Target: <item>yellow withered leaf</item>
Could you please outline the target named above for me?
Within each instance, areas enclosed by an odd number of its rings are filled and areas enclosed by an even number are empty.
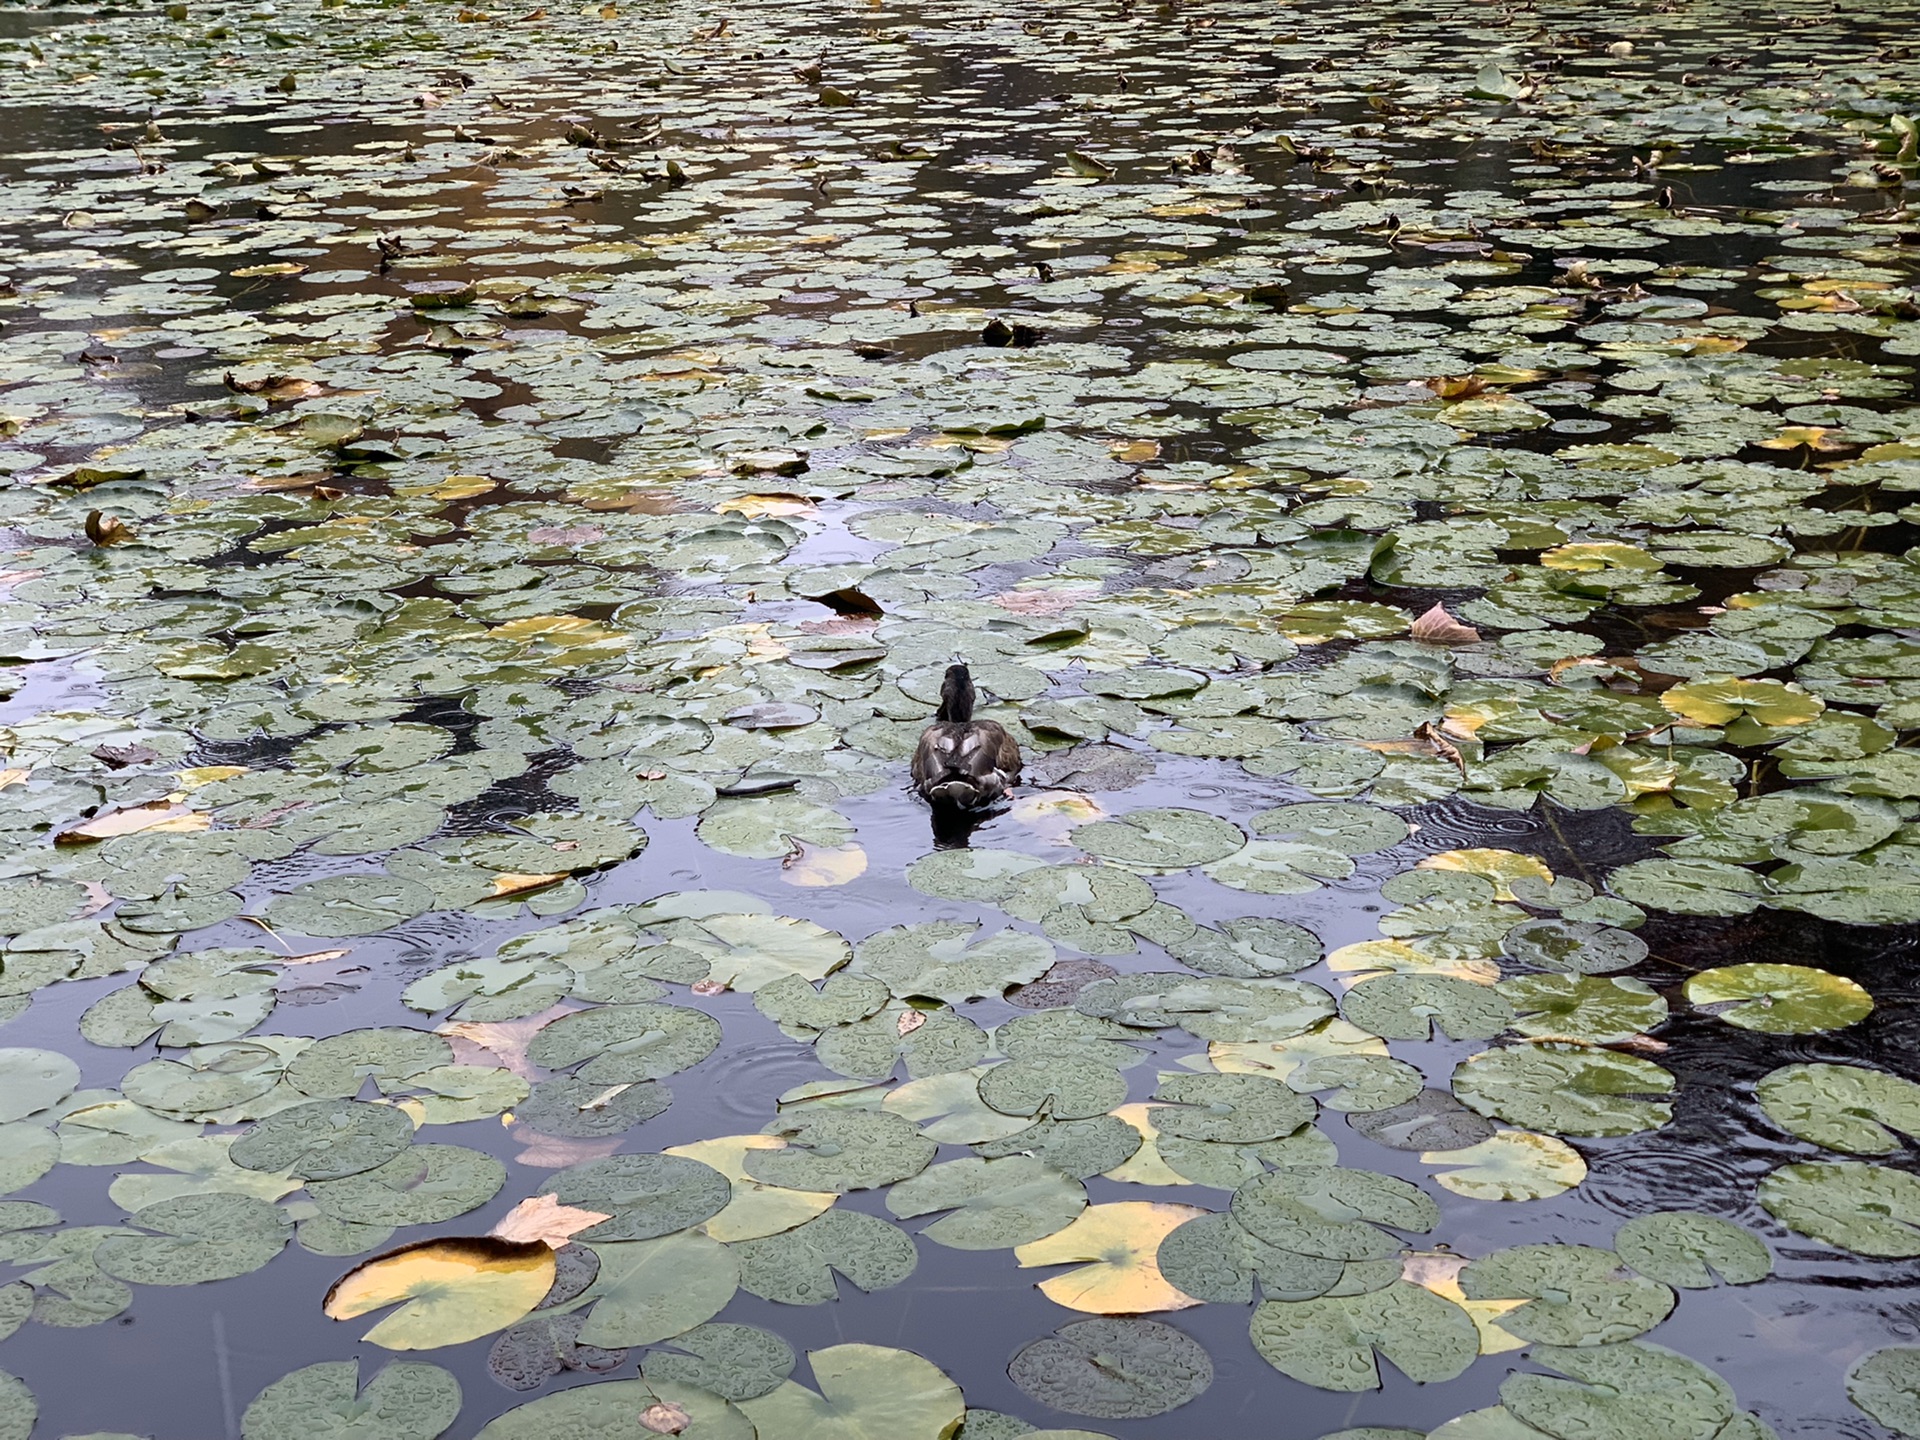
[[[787,1231],[830,1209],[838,1197],[834,1192],[812,1192],[764,1184],[747,1174],[743,1161],[748,1151],[783,1149],[787,1142],[777,1135],[748,1134],[704,1140],[667,1149],[664,1153],[698,1161],[724,1174],[732,1183],[732,1197],[727,1205],[697,1228],[714,1240],[729,1242],[759,1238]]]
[[[120,836],[149,832],[190,833],[205,831],[211,828],[211,816],[203,812],[194,812],[164,799],[96,814],[86,821],[56,834],[55,844],[61,846],[89,844]]]
[[[573,1235],[611,1218],[608,1214],[562,1204],[554,1194],[543,1194],[521,1201],[489,1232],[491,1237],[522,1244],[538,1241],[556,1249],[566,1244]]]
[[[1473,1321],[1478,1332],[1480,1354],[1498,1354],[1522,1348],[1528,1343],[1499,1326],[1497,1322],[1500,1316],[1528,1302],[1522,1299],[1467,1300],[1458,1281],[1459,1273],[1469,1261],[1468,1257],[1448,1252],[1412,1252],[1402,1258],[1402,1278],[1462,1307]]]
[[[1494,884],[1496,899],[1511,902],[1514,898],[1509,888],[1513,880],[1532,877],[1550,883],[1554,877],[1549,869],[1539,858],[1503,849],[1473,848],[1445,852],[1425,857],[1417,863],[1418,868],[1460,872],[1480,876]]]
[[[415,1242],[366,1261],[333,1285],[323,1302],[323,1312],[334,1320],[349,1320],[392,1305],[400,1306],[366,1333],[364,1340],[391,1350],[423,1350],[463,1343],[505,1328],[531,1312],[552,1287],[556,1269],[553,1249],[541,1240],[523,1243],[492,1237],[455,1237]]]
[[[1197,1207],[1174,1203],[1127,1201],[1090,1206],[1061,1231],[1017,1248],[1014,1253],[1020,1268],[1071,1264],[1078,1268],[1039,1282],[1039,1288],[1049,1299],[1068,1308],[1095,1314],[1130,1315],[1187,1308],[1203,1303],[1176,1289],[1158,1270],[1157,1253],[1163,1237],[1180,1225],[1207,1212]]]

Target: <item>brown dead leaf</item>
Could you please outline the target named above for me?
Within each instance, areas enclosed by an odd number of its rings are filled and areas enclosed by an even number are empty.
[[[503,898],[531,893],[551,887],[567,878],[565,873],[541,874],[525,874],[502,871],[494,876],[492,898]]]
[[[247,482],[247,489],[264,492],[280,492],[312,488],[333,478],[328,472],[307,472],[282,476],[259,476],[250,478]]]
[[[1015,614],[1053,616],[1066,613],[1095,598],[1099,592],[1098,586],[1069,586],[1006,591],[989,597],[993,603]]]
[[[711,996],[725,993],[729,987],[723,982],[708,979],[704,979],[693,983],[690,987],[692,993],[703,996]]]
[[[1437,603],[1413,621],[1410,631],[1411,637],[1419,642],[1447,646],[1477,644],[1482,638],[1478,630],[1455,619],[1445,608],[1444,604]]]
[[[605,1158],[619,1152],[626,1143],[626,1136],[613,1136],[594,1139],[573,1139],[547,1136],[518,1123],[509,1125],[508,1133],[526,1147],[513,1157],[518,1164],[541,1169],[562,1169],[591,1160]]]
[[[134,538],[131,530],[120,519],[98,510],[88,512],[84,524],[84,530],[87,537],[95,546],[106,546],[127,542]]]
[[[196,833],[211,829],[211,816],[203,812],[195,812],[165,799],[97,814],[83,823],[56,834],[53,841],[58,847],[89,844],[120,836],[147,832]]]
[[[1425,386],[1442,400],[1454,400],[1468,398],[1481,394],[1486,390],[1486,382],[1479,376],[1470,374],[1461,376],[1435,377],[1424,381]]]
[[[277,963],[285,965],[321,964],[344,958],[352,953],[351,947],[339,948],[310,952],[282,957]]]
[[[642,1427],[657,1434],[678,1435],[688,1429],[692,1422],[688,1412],[676,1402],[659,1401],[643,1410],[638,1420]]]
[[[554,1194],[542,1194],[520,1202],[489,1232],[491,1236],[517,1243],[543,1242],[555,1249],[565,1246],[573,1235],[609,1219],[609,1215],[560,1203]]]
[[[31,773],[30,769],[21,767],[0,768],[0,789],[5,789],[15,785],[24,783],[29,777]]]
[[[917,1010],[909,1010],[902,1013],[897,1020],[897,1034],[903,1037],[916,1031],[926,1023],[927,1018],[925,1013]]]
[[[573,1007],[561,1004],[533,1016],[499,1022],[453,1021],[439,1026],[436,1032],[454,1043],[456,1063],[504,1067],[528,1080],[539,1079],[539,1072],[526,1058],[526,1049],[533,1035],[546,1025],[572,1011]]]

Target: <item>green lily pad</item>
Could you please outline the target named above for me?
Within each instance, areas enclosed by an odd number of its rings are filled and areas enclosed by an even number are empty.
[[[1341,1001],[1341,1013],[1349,1023],[1388,1039],[1427,1040],[1435,1030],[1455,1040],[1485,1040],[1500,1034],[1513,1021],[1513,1010],[1502,991],[1458,977],[1442,975],[1388,974],[1365,979],[1348,991]]]
[[[739,1265],[740,1284],[751,1293],[787,1305],[813,1305],[838,1299],[836,1273],[866,1292],[890,1288],[905,1281],[917,1267],[917,1251],[910,1237],[881,1218],[856,1211],[833,1209],[777,1235],[738,1242],[730,1247]]]
[[[74,1061],[59,1053],[42,1049],[13,1048],[0,1050],[0,1123],[15,1121],[57,1104],[73,1093],[81,1078],[80,1068]]]
[[[1230,1213],[1249,1233],[1268,1244],[1305,1254],[1346,1261],[1380,1259],[1398,1252],[1403,1242],[1380,1227],[1426,1234],[1438,1223],[1439,1213],[1433,1201],[1418,1187],[1400,1179],[1367,1171],[1341,1168],[1276,1170],[1247,1181],[1234,1194]]]
[[[646,1240],[688,1229],[718,1213],[732,1198],[732,1184],[722,1173],[694,1159],[663,1154],[617,1155],[576,1165],[553,1176],[548,1185],[561,1203],[606,1214],[611,1217],[576,1234],[585,1243]]]
[[[1015,1384],[1030,1397],[1056,1410],[1103,1419],[1143,1419],[1165,1414],[1195,1399],[1211,1385],[1215,1370],[1204,1348],[1183,1332],[1159,1321],[1104,1317],[1073,1322],[1021,1349],[1007,1366]]]
[[[9,1373],[0,1370],[0,1440],[27,1440],[35,1426],[39,1414],[37,1402],[25,1383]]]
[[[509,1388],[523,1391],[537,1388],[564,1371],[577,1370],[599,1373],[617,1368],[628,1358],[625,1350],[580,1345],[577,1337],[587,1317],[580,1312],[565,1314],[537,1313],[502,1331],[489,1350],[487,1370],[494,1379]]]
[[[1376,1352],[1415,1382],[1428,1383],[1452,1379],[1465,1371],[1479,1353],[1479,1336],[1472,1320],[1459,1306],[1420,1287],[1398,1280],[1386,1287],[1358,1295],[1326,1296],[1300,1301],[1265,1301],[1255,1309],[1250,1332],[1254,1347],[1269,1364],[1294,1379],[1324,1389],[1355,1393],[1380,1388],[1381,1378]]]
[[[524,1102],[514,1107],[515,1119],[544,1134],[572,1138],[595,1138],[617,1135],[666,1111],[673,1099],[665,1086],[645,1081],[607,1086],[569,1076],[557,1076],[533,1085]]]
[[[1757,1193],[1761,1205],[1773,1217],[1799,1233],[1860,1254],[1889,1258],[1920,1257],[1920,1179],[1901,1171],[1861,1162],[1806,1163],[1784,1165],[1762,1179]]]
[[[842,1111],[798,1116],[790,1123],[776,1123],[766,1131],[788,1140],[784,1149],[748,1151],[744,1167],[755,1180],[791,1189],[842,1192],[882,1187],[908,1178],[924,1170],[939,1147],[903,1117],[885,1111]]]
[[[1866,1354],[1848,1370],[1845,1389],[1852,1403],[1890,1431],[1905,1436],[1920,1436],[1920,1346],[1890,1346]]]
[[[1091,855],[1149,874],[1171,873],[1225,859],[1246,845],[1246,837],[1239,827],[1201,811],[1175,808],[1151,808],[1132,811],[1114,820],[1102,820],[1078,827],[1072,834],[1073,843]]]
[[[1228,1214],[1206,1214],[1187,1221],[1162,1238],[1156,1260],[1162,1276],[1183,1293],[1206,1302],[1247,1304],[1262,1297],[1279,1300],[1301,1300],[1323,1295],[1340,1284],[1348,1268],[1347,1261],[1304,1254],[1268,1244],[1254,1236]]]
[[[1821,1033],[1855,1024],[1871,1013],[1875,1002],[1866,990],[1851,980],[1814,967],[1769,963],[1746,963],[1709,969],[1689,978],[1683,990],[1688,1001],[1699,1008],[1721,1007],[1711,1012],[1741,1028],[1772,1034],[1800,1034]]]
[[[1677,1300],[1672,1290],[1656,1281],[1624,1273],[1620,1257],[1612,1251],[1577,1245],[1533,1244],[1507,1248],[1471,1262],[1460,1272],[1459,1283],[1467,1298],[1475,1301],[1525,1299],[1526,1303],[1500,1314],[1499,1326],[1520,1338],[1552,1345],[1594,1346],[1632,1339],[1665,1320]]]
[[[600,1242],[591,1246],[599,1261],[599,1271],[581,1299],[593,1306],[579,1334],[578,1343],[606,1348],[625,1348],[655,1343],[684,1333],[710,1320],[731,1301],[739,1283],[740,1265],[729,1247],[690,1231],[644,1240]]]
[[[1142,1147],[1141,1132],[1114,1115],[1104,1114],[1081,1120],[1044,1120],[1002,1137],[973,1143],[975,1153],[989,1159],[1013,1155],[1032,1155],[1067,1175],[1084,1180],[1112,1170],[1126,1162]]]
[[[1858,1066],[1815,1063],[1782,1067],[1763,1078],[1756,1087],[1756,1097],[1769,1119],[1788,1132],[1826,1148],[1859,1155],[1887,1155],[1902,1149],[1901,1135],[1920,1135],[1920,1085],[1887,1072]]]
[[[144,1207],[130,1216],[130,1224],[154,1233],[117,1235],[102,1241],[94,1253],[95,1263],[109,1276],[134,1283],[153,1285],[186,1285],[232,1278],[261,1268],[281,1252],[292,1230],[285,1216],[270,1203],[250,1196],[217,1193],[181,1196]]]
[[[1734,1285],[1757,1283],[1773,1272],[1773,1257],[1763,1241],[1746,1228],[1717,1217],[1681,1211],[1663,1211],[1637,1216],[1619,1228],[1614,1245],[1621,1257],[1636,1270],[1667,1285],[1693,1289],[1710,1288],[1720,1281]]]
[[[503,1165],[490,1155],[465,1147],[436,1144],[414,1145],[377,1167],[344,1178],[311,1182],[306,1189],[316,1205],[333,1218],[362,1225],[393,1226],[431,1224],[449,1220],[485,1205],[500,1190],[507,1176]]]
[[[1166,1103],[1148,1108],[1148,1120],[1162,1136],[1240,1144],[1280,1139],[1313,1122],[1317,1108],[1314,1102],[1274,1078],[1248,1074],[1164,1075],[1154,1097]]]
[[[1334,1014],[1335,1002],[1325,989],[1306,982],[1282,978],[1251,980],[1147,971],[1099,981],[1083,989],[1075,1005],[1084,1013],[1143,1028],[1179,1027],[1203,1040],[1243,1043],[1285,1039],[1305,1032]]]
[[[1557,1440],[1711,1440],[1734,1415],[1732,1390],[1712,1371],[1685,1356],[1643,1341],[1585,1348],[1534,1346],[1528,1358],[1569,1378],[1522,1373],[1509,1376],[1500,1389],[1502,1403],[1516,1419]]]
[[[610,1005],[562,1016],[540,1029],[528,1044],[527,1055],[534,1063],[549,1069],[568,1069],[577,1065],[576,1078],[597,1084],[608,1085],[663,1079],[700,1062],[717,1048],[723,1035],[719,1023],[703,1012],[680,1006],[648,1003],[627,1005]]]
[[[359,1095],[370,1078],[383,1093],[404,1087],[415,1075],[453,1062],[453,1048],[441,1036],[405,1027],[377,1027],[326,1037],[304,1048],[287,1068],[287,1081],[296,1089],[315,1098],[351,1099]]]
[[[690,1422],[682,1433],[690,1440],[754,1440],[754,1427],[732,1404],[706,1391],[662,1381],[657,1383],[632,1379],[595,1382],[548,1394],[495,1417],[482,1428],[475,1440],[549,1440],[562,1435],[587,1440],[652,1440],[660,1433],[643,1423],[643,1417],[656,1406],[671,1405],[684,1412]]]
[[[741,1407],[759,1435],[778,1435],[784,1440],[945,1440],[958,1430],[966,1412],[959,1388],[930,1362],[907,1351],[862,1344],[845,1344],[809,1352],[807,1358],[818,1392],[789,1380],[767,1395],[744,1403]]]
[[[1013,986],[1038,979],[1052,966],[1057,956],[1054,947],[1041,937],[1008,930],[971,944],[980,928],[963,922],[939,921],[893,927],[861,941],[856,954],[861,973],[883,982],[898,999],[930,998],[956,1005],[984,998],[998,998]]]
[[[1671,1104],[1651,1097],[1669,1095],[1675,1086],[1671,1073],[1649,1061],[1602,1050],[1541,1044],[1509,1047],[1472,1056],[1455,1067],[1452,1087],[1456,1096],[1480,1113],[1528,1129],[1573,1136],[1613,1136],[1660,1128],[1671,1119]]]
[[[1291,974],[1320,961],[1325,947],[1313,932],[1293,922],[1259,917],[1247,917],[1219,922],[1217,930],[1198,926],[1191,933],[1161,943],[1172,957],[1189,968],[1203,974],[1247,979]]]
[[[1012,1059],[989,1068],[979,1079],[980,1098],[991,1108],[1005,1115],[1066,1120],[1084,1119],[1107,1112],[1126,1099],[1127,1083],[1119,1071],[1096,1060],[1067,1057],[1050,1059]]]
[[[375,934],[412,920],[436,907],[433,891],[415,881],[380,873],[329,876],[302,883],[269,903],[266,916],[276,929],[322,938],[351,937]]]
[[[1508,930],[1503,938],[1503,950],[1517,961],[1551,971],[1579,974],[1603,974],[1628,968],[1647,958],[1648,944],[1629,931],[1593,922],[1550,918],[1523,923]]]
[[[965,1250],[1010,1249],[1061,1230],[1083,1210],[1087,1202],[1084,1185],[1038,1160],[1024,1155],[994,1160],[966,1158],[934,1166],[891,1187],[886,1198],[889,1212],[904,1220],[945,1210],[949,1213],[920,1232],[942,1245]]]
[[[453,1426],[462,1405],[461,1388],[452,1375],[435,1365],[413,1362],[390,1362],[361,1386],[358,1359],[314,1364],[292,1372],[266,1387],[248,1406],[241,1421],[244,1440],[302,1440],[320,1433],[343,1440],[435,1440]]]
[[[788,1379],[798,1359],[781,1336],[755,1326],[714,1322],[697,1327],[665,1342],[672,1348],[650,1351],[643,1364],[647,1380],[703,1389],[737,1404],[772,1392]]]
[[[1515,977],[1500,982],[1498,989],[1514,1009],[1513,1029],[1529,1037],[1581,1040],[1594,1044],[1615,1044],[1656,1028],[1669,1016],[1667,1001],[1645,983],[1628,978],[1550,973]]]
[[[392,1107],[349,1100],[317,1100],[275,1113],[235,1140],[227,1153],[234,1163],[248,1169],[288,1175],[301,1180],[333,1180],[372,1169],[396,1157],[412,1143],[414,1127],[404,1112]]]

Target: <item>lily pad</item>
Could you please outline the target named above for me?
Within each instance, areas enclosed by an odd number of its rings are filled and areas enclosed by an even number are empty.
[[[790,1380],[765,1396],[744,1403],[741,1407],[759,1435],[779,1435],[785,1440],[944,1440],[958,1430],[966,1412],[960,1389],[932,1363],[907,1351],[862,1344],[845,1344],[809,1352],[807,1359],[818,1392]]]
[[[851,1210],[830,1210],[791,1230],[763,1238],[740,1242],[730,1247],[739,1267],[740,1285],[752,1293],[783,1304],[814,1305],[838,1299],[836,1273],[862,1290],[870,1292],[890,1288],[905,1281],[917,1267],[917,1251],[911,1239],[896,1227],[875,1216]]]
[[[1796,1163],[1781,1167],[1762,1179],[1757,1193],[1761,1206],[1776,1219],[1801,1234],[1864,1255],[1888,1258],[1920,1257],[1920,1180],[1905,1172],[1861,1162]]]
[[[1756,1283],[1773,1272],[1773,1258],[1765,1243],[1748,1229],[1718,1217],[1680,1211],[1660,1211],[1631,1218],[1616,1234],[1615,1247],[1622,1259],[1644,1275],[1673,1287],[1707,1289],[1722,1281],[1735,1285]]]
[[[1108,1420],[1149,1418],[1168,1413],[1198,1397],[1211,1385],[1215,1370],[1205,1350],[1185,1333],[1164,1323],[1140,1319],[1092,1319],[1073,1322],[1019,1350],[1007,1368],[1015,1384],[1033,1399],[1056,1410]]]
[[[1671,1104],[1655,1097],[1667,1095],[1675,1088],[1672,1073],[1648,1061],[1603,1050],[1547,1045],[1528,1045],[1483,1052],[1462,1062],[1454,1071],[1453,1093],[1478,1112],[1526,1128],[1560,1135],[1613,1136],[1660,1128],[1671,1119]]]
[[[694,1233],[678,1233],[647,1240],[600,1242],[591,1246],[599,1261],[598,1272],[581,1299],[593,1306],[577,1338],[583,1344],[615,1349],[651,1344],[677,1336],[709,1321],[731,1301],[739,1284],[741,1267],[735,1252],[708,1237]]]
[[[392,1362],[381,1368],[361,1387],[358,1359],[314,1364],[292,1372],[266,1387],[248,1406],[241,1422],[244,1440],[304,1440],[319,1433],[342,1440],[435,1440],[453,1426],[461,1407],[461,1389],[454,1377],[440,1367],[424,1363]]]
[[[1628,1274],[1615,1252],[1579,1245],[1533,1244],[1510,1247],[1469,1263],[1458,1277],[1463,1294],[1472,1301],[1521,1299],[1527,1303],[1499,1314],[1500,1327],[1523,1339],[1553,1345],[1580,1346],[1604,1345],[1634,1338],[1659,1324],[1673,1309],[1676,1298],[1672,1290],[1656,1281]]]
[[[396,1157],[412,1143],[414,1126],[403,1112],[393,1107],[350,1100],[317,1100],[278,1111],[235,1140],[227,1153],[234,1163],[248,1169],[288,1175],[301,1180],[332,1180],[370,1170]]]
[[[1265,1301],[1255,1310],[1251,1325],[1252,1344],[1266,1361],[1289,1377],[1323,1389],[1352,1393],[1380,1388],[1381,1378],[1376,1352],[1415,1382],[1430,1383],[1452,1379],[1465,1371],[1479,1353],[1479,1335],[1470,1317],[1460,1307],[1419,1286],[1399,1281],[1365,1294],[1294,1301]]]
[[[506,1171],[496,1158],[468,1147],[429,1144],[413,1146],[377,1167],[342,1178],[309,1183],[307,1192],[322,1211],[336,1219],[362,1225],[395,1226],[439,1223],[460,1216],[489,1202],[505,1183]]]
[[[730,1202],[733,1187],[724,1175],[695,1159],[665,1154],[617,1155],[580,1164],[556,1174],[549,1183],[560,1203],[606,1214],[611,1217],[577,1234],[582,1242],[639,1241],[686,1230],[716,1215]]]
[[[1771,1034],[1820,1034],[1857,1023],[1873,1011],[1874,1001],[1866,990],[1849,979],[1812,967],[1771,963],[1745,963],[1706,970],[1690,978],[1683,989],[1688,1001],[1741,1028]]]
[[[1920,1435],[1920,1347],[1890,1346],[1872,1352],[1855,1362],[1846,1375],[1846,1388],[1849,1399],[1860,1409],[1891,1431],[1904,1436]]]
[[[950,1212],[920,1232],[941,1245],[963,1250],[1010,1249],[1057,1232],[1079,1215],[1087,1204],[1085,1186],[1036,1159],[1021,1155],[995,1160],[967,1158],[936,1165],[894,1185],[887,1194],[888,1211],[903,1220],[941,1211]]]
[[[104,1273],[118,1279],[146,1285],[187,1285],[232,1278],[260,1269],[282,1251],[292,1230],[287,1218],[270,1203],[244,1194],[188,1194],[144,1207],[130,1216],[131,1225],[154,1233],[117,1235],[102,1241],[94,1253],[94,1261]]]
[[[1072,835],[1074,844],[1091,855],[1149,874],[1171,873],[1225,859],[1248,843],[1239,827],[1201,811],[1175,808],[1153,808],[1131,811],[1115,820],[1100,820],[1077,828]]]
[[[1734,1416],[1732,1390],[1711,1370],[1684,1356],[1645,1341],[1581,1348],[1535,1345],[1527,1358],[1568,1378],[1523,1373],[1511,1375],[1500,1388],[1502,1402],[1513,1417],[1556,1440],[1709,1440]]]
[[[1769,1119],[1789,1133],[1829,1149],[1857,1155],[1887,1155],[1902,1149],[1901,1135],[1920,1135],[1920,1085],[1885,1071],[1856,1066],[1816,1063],[1782,1067],[1763,1078],[1756,1087],[1756,1097]]]

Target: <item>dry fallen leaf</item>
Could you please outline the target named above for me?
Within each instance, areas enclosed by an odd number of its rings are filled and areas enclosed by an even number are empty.
[[[526,1059],[527,1047],[533,1035],[546,1025],[572,1011],[572,1006],[558,1004],[533,1016],[502,1022],[453,1021],[439,1026],[436,1032],[453,1042],[457,1063],[501,1066],[526,1079],[537,1080],[541,1072]]]
[[[28,768],[13,767],[0,769],[0,789],[4,789],[14,785],[23,783],[28,779],[31,772]]]
[[[704,979],[693,983],[690,987],[692,993],[703,996],[710,996],[725,993],[728,988],[724,982],[708,979]]]
[[[278,963],[289,965],[300,965],[324,963],[345,957],[352,953],[351,947],[347,947],[310,952],[282,957]]]
[[[548,888],[566,879],[565,873],[537,874],[527,874],[503,872],[494,876],[492,898],[503,898],[530,893]]]
[[[206,831],[211,827],[211,816],[203,812],[194,812],[164,799],[98,814],[78,825],[56,834],[53,842],[60,847],[95,843],[109,838],[146,832],[191,833]]]
[[[1412,639],[1426,643],[1451,646],[1478,643],[1481,639],[1480,632],[1473,627],[1459,622],[1446,610],[1443,604],[1437,603],[1413,622],[1410,631]]]
[[[677,1403],[660,1401],[646,1408],[639,1417],[640,1423],[643,1428],[658,1434],[677,1435],[688,1429],[691,1424],[691,1419],[687,1411]]]
[[[543,1194],[521,1201],[489,1232],[490,1236],[518,1243],[541,1241],[556,1249],[565,1245],[574,1234],[607,1220],[609,1215],[563,1204],[552,1194]]]
[[[836,847],[816,847],[795,840],[794,846],[783,859],[781,878],[787,884],[811,887],[829,887],[845,884],[863,874],[867,868],[867,855],[857,843]]]
[[[522,1124],[510,1123],[507,1132],[525,1147],[513,1157],[516,1163],[532,1168],[556,1170],[593,1160],[605,1158],[619,1152],[626,1143],[627,1137],[620,1135],[591,1139],[562,1138],[544,1135]]]
[[[896,1029],[898,1035],[905,1036],[912,1033],[922,1027],[927,1022],[925,1013],[915,1010],[909,1010],[904,1012],[898,1017]]]

